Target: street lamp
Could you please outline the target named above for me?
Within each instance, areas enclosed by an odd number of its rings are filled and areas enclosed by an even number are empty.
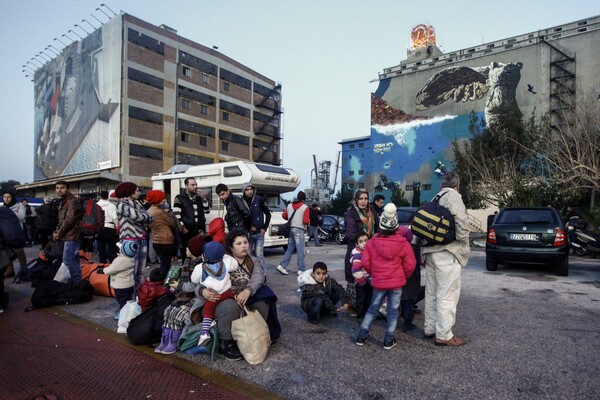
[[[96,11],[100,11],[101,12],[110,20],[111,18],[107,13],[100,8],[96,8]],[[105,4],[100,4],[103,5]]]
[[[82,30],[88,35],[91,33],[89,32],[83,28],[83,27],[78,24],[75,24],[74,27],[78,27]]]
[[[55,37],[53,40],[56,41],[60,42],[64,47],[67,47],[67,44],[66,44],[61,40],[60,39]]]
[[[47,47],[50,48],[52,48],[58,52],[58,55],[60,55],[61,51],[51,44]]]
[[[60,51],[59,53],[58,51],[53,49],[52,47],[51,49],[51,45],[48,46],[44,49],[46,50],[50,50],[57,55],[60,55]]]
[[[25,72],[25,68],[27,68],[31,71],[29,72],[35,73],[35,69],[32,68],[26,64],[25,64],[21,67],[24,68],[23,72]]]
[[[101,27],[104,23],[95,16],[96,15],[90,14],[90,16],[97,20],[101,25]]]
[[[32,57],[28,63],[32,63],[30,64],[34,65],[36,64],[33,64],[32,61],[36,61],[36,62],[41,64],[39,66],[36,65],[38,68],[44,65],[44,63],[39,63],[41,62],[34,57]]]
[[[75,34],[78,37],[82,40],[83,40],[83,37],[81,36],[76,32],[70,29],[68,32],[71,33]]]
[[[115,17],[117,14],[105,4],[103,3],[99,6],[103,7],[102,6],[106,8],[111,12],[112,12]]]
[[[85,22],[89,24],[95,31],[96,27],[90,23],[90,22],[85,19],[82,19],[81,23],[82,21],[82,23]]]
[[[69,39],[73,42],[74,42],[76,41],[72,39],[72,38],[65,34],[62,34],[62,37],[65,37]]]
[[[42,58],[43,59],[46,61],[50,61],[52,60],[52,57],[48,56],[45,52],[44,54],[43,51],[40,51],[38,54],[38,56],[41,56],[42,55],[48,58],[49,59],[45,60],[46,59]]]

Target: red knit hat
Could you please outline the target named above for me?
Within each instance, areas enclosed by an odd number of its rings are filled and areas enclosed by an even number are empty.
[[[189,240],[187,245],[188,249],[195,257],[199,257],[201,256],[203,251],[203,247],[205,243],[204,236],[202,235],[198,235],[196,236],[195,236]]]
[[[154,205],[160,204],[165,198],[165,194],[163,191],[159,190],[151,190],[146,196],[146,200],[150,203]]]
[[[122,199],[128,197],[134,193],[137,189],[137,185],[131,182],[122,182],[115,190],[115,196]]]

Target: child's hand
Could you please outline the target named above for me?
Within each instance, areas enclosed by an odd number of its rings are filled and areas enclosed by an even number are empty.
[[[348,309],[348,304],[344,304],[344,305],[338,308],[337,310],[338,312],[343,311],[347,311]]]
[[[172,289],[176,290],[178,286],[178,282],[179,281],[176,280],[172,281],[169,285]]]

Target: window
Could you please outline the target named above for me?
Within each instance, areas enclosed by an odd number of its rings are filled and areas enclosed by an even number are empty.
[[[128,70],[128,79],[135,81],[154,87],[163,91],[164,83],[162,79],[154,76],[132,68],[130,67]]]
[[[431,190],[431,184],[423,184],[422,186],[422,190]]]
[[[207,106],[203,105],[202,106],[201,104],[200,109],[201,114],[207,115],[209,114],[209,110]]]
[[[408,185],[405,185],[405,190],[406,192],[411,191],[413,191],[413,187],[412,183],[411,185],[406,184]]]
[[[350,175],[348,176],[354,176],[354,171],[352,170],[350,170],[348,174]]]
[[[360,176],[364,175],[364,170],[359,170],[358,173],[359,177]]]
[[[201,136],[198,138],[200,139],[199,142],[200,146],[207,147],[207,138],[202,136]]]
[[[186,76],[190,77],[192,76],[192,72],[191,68],[187,67],[188,66],[183,66],[183,75]]]
[[[150,158],[156,160],[163,160],[163,154],[162,149],[160,149],[139,145],[133,144],[129,144],[129,154],[130,156]]]
[[[228,112],[224,112],[223,111],[222,116],[223,121],[228,121],[230,120],[230,116]]]
[[[190,141],[190,134],[187,132],[181,132],[181,141],[184,142],[189,143]]]
[[[359,143],[359,148],[364,148],[364,143]]]
[[[163,125],[163,115],[159,113],[154,112],[133,106],[129,106],[129,117],[132,118],[160,125]]]
[[[354,144],[350,144],[349,147],[349,149],[354,149],[355,147],[355,145]]]
[[[204,73],[202,75],[202,82],[208,84],[210,84],[210,76],[208,74]]]
[[[225,92],[229,92],[230,90],[230,84],[228,82],[224,82],[223,85],[223,89]]]
[[[189,100],[182,99],[182,108],[184,109],[188,109],[188,111],[191,107],[190,102]]]
[[[358,188],[364,188],[364,183],[360,182],[359,184],[358,182]]]
[[[229,143],[224,141],[222,141],[221,144],[221,150],[226,152],[229,151]]]

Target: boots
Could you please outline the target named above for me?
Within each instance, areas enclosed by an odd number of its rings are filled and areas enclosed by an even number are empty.
[[[218,351],[228,360],[232,361],[236,361],[240,360],[244,357],[240,352],[234,340],[219,340],[219,347]]]
[[[172,354],[176,352],[177,350],[177,346],[180,335],[181,337],[182,329],[177,330],[171,329],[169,329],[168,340],[167,345],[162,349],[161,353],[164,354]]]
[[[169,340],[171,329],[169,328],[164,327],[162,330],[162,335],[160,345],[155,348],[154,352],[162,354],[162,352],[169,342]]]

